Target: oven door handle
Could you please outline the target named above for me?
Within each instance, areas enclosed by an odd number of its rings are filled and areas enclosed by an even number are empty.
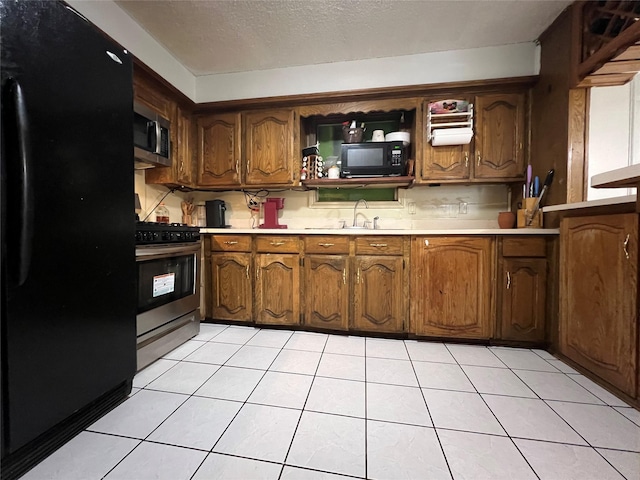
[[[174,245],[156,245],[140,246],[136,247],[136,256],[137,260],[142,260],[146,258],[179,254],[189,254],[201,251],[200,250],[200,242],[195,243]]]

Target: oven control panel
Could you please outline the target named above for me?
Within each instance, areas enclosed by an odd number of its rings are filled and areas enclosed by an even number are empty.
[[[199,227],[193,227],[181,224],[166,224],[146,222],[138,222],[136,225],[136,236],[135,241],[136,245],[157,244],[187,243],[200,241]]]

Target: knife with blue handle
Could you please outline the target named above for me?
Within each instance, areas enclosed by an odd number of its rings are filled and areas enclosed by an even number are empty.
[[[533,188],[533,195],[534,197],[538,197],[540,192],[539,187],[539,177],[537,176],[534,177]]]

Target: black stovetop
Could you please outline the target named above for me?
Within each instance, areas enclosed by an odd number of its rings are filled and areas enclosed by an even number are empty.
[[[199,227],[189,226],[184,224],[174,223],[169,224],[149,222],[136,222],[136,245],[155,244],[178,243],[196,242],[200,240]]]

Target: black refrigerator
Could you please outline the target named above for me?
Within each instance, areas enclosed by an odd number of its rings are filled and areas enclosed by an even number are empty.
[[[136,284],[135,257],[132,62],[129,53],[65,4],[58,1],[24,1],[0,0],[1,99],[0,204],[2,216],[0,227],[1,247],[1,430],[2,478],[12,478],[22,473],[128,395],[136,367]]]

